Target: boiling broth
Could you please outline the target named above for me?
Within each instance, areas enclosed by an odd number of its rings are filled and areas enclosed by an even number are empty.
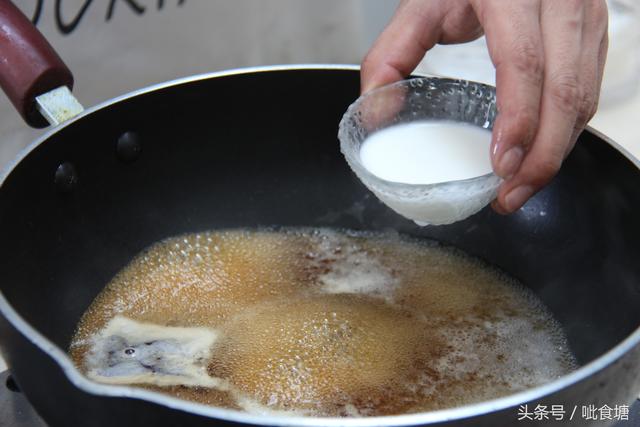
[[[313,416],[369,416],[419,412],[452,407],[502,396],[552,381],[577,367],[561,328],[536,296],[507,275],[459,251],[392,233],[367,233],[324,229],[238,230],[197,233],[171,238],[155,244],[134,259],[101,292],[80,320],[69,351],[78,368],[95,381],[147,388],[196,402],[257,413],[282,413]]]

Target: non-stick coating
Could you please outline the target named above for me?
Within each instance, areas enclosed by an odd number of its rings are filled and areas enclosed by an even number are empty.
[[[594,135],[585,132],[555,181],[516,214],[505,217],[486,209],[465,221],[448,226],[420,228],[381,205],[354,177],[339,151],[336,135],[341,114],[358,95],[358,73],[354,70],[317,70],[307,69],[244,74],[195,81],[139,95],[97,111],[58,131],[19,163],[0,189],[0,289],[22,317],[59,346],[66,349],[80,315],[109,279],[137,253],[157,240],[181,233],[227,227],[288,226],[328,226],[379,230],[390,229],[450,244],[482,258],[515,276],[539,295],[565,327],[571,346],[582,364],[592,360],[616,345],[640,325],[640,222],[640,173],[632,162]],[[20,382],[38,384],[30,375],[27,359],[21,362],[13,332],[4,332],[2,346]],[[135,132],[142,147],[138,160],[124,162],[117,153],[117,141],[124,132]],[[70,162],[78,179],[74,185],[55,185],[54,176],[59,164]]]

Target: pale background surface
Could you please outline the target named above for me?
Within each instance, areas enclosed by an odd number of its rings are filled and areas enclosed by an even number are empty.
[[[43,7],[38,26],[73,70],[76,78],[75,95],[86,107],[138,88],[182,76],[224,69],[258,65],[296,63],[358,63],[395,8],[397,0],[187,0],[179,7],[180,0],[165,0],[163,9],[158,10],[159,0],[135,0],[146,9],[140,16],[123,0],[65,0],[60,15],[65,22],[72,21],[84,4],[89,4],[76,29],[64,36],[56,26],[54,0],[42,0]],[[635,130],[640,116],[640,94],[633,92],[630,86],[626,100],[612,102],[602,108],[591,124],[625,146],[635,155],[640,157],[640,137]],[[0,93],[0,167],[4,165],[42,132],[28,129],[4,96]],[[486,58],[467,58],[480,76],[475,80],[491,80],[491,68],[487,69]],[[426,57],[419,69],[426,71],[444,71],[432,64],[444,64],[439,55],[442,51]],[[39,0],[14,0],[31,17]],[[111,2],[115,5],[111,19],[107,22],[106,17]],[[0,372],[6,368],[0,357]],[[613,76],[619,66],[607,72]],[[457,74],[455,69],[442,74]]]

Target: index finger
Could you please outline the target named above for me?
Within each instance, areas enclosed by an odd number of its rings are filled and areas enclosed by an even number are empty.
[[[405,0],[399,6],[391,21],[378,38],[362,63],[361,72],[361,89],[363,93],[380,86],[400,80],[411,74],[429,49],[439,42],[460,42],[472,40],[480,35],[478,22],[473,11],[466,0],[441,1]]]

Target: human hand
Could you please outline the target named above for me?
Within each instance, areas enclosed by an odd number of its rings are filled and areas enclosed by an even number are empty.
[[[493,169],[504,181],[492,206],[497,212],[505,214],[516,211],[531,197],[552,179],[575,144],[576,140],[596,111],[608,45],[608,14],[605,0],[404,0],[363,61],[361,71],[361,88],[362,92],[405,78],[413,71],[428,50],[437,44],[464,43],[485,34],[490,55],[496,69],[497,104],[499,113],[494,126],[491,153]]]

